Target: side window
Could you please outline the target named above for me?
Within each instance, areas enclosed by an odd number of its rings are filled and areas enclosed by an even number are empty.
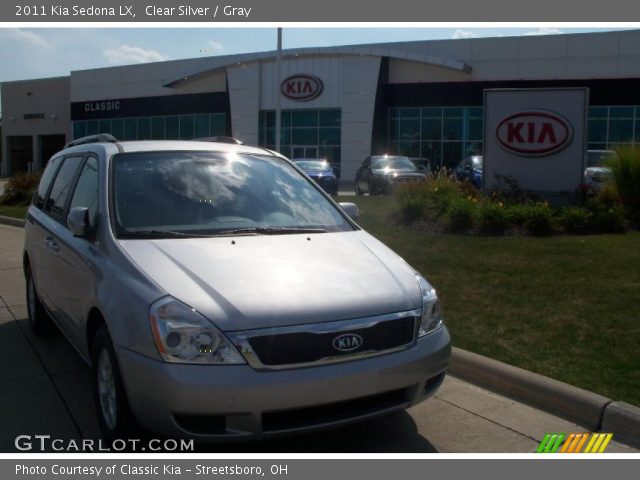
[[[45,205],[44,210],[50,212],[52,215],[61,219],[65,208],[66,202],[70,194],[70,190],[72,187],[72,182],[79,167],[84,157],[67,157],[64,160],[53,183],[50,193]]]
[[[364,161],[362,165],[363,167],[368,168],[370,165],[371,161],[371,157],[367,157]]]
[[[75,207],[86,207],[89,211],[90,224],[94,225],[98,209],[98,165],[97,160],[93,157],[89,157],[86,162],[81,172],[73,194],[69,208],[70,210]]]
[[[62,157],[57,157],[50,160],[47,165],[43,173],[38,186],[36,193],[34,197],[34,205],[39,208],[43,207],[45,198],[50,185],[53,178],[60,164]]]

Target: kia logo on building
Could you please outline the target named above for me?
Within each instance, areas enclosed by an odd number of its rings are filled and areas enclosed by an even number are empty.
[[[298,74],[296,75],[290,76],[281,83],[281,93],[288,98],[297,101],[310,101],[318,97],[323,92],[323,83],[321,79],[315,76],[306,74]]]
[[[350,334],[344,334],[334,338],[333,342],[333,346],[336,350],[344,352],[352,351],[358,348],[363,344],[363,340],[360,335],[356,334],[348,333]]]
[[[496,136],[499,143],[506,150],[522,156],[546,156],[562,150],[571,142],[573,135],[573,129],[569,121],[558,114],[552,112],[540,110],[527,110],[509,116],[500,122],[496,130]]]

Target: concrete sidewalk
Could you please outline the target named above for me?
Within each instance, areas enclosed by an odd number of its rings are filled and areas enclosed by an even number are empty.
[[[449,376],[435,397],[406,412],[336,430],[257,443],[207,447],[212,451],[241,452],[534,452],[546,432],[585,432],[585,428]],[[89,370],[75,351],[61,335],[43,339],[32,335],[27,324],[21,257],[24,232],[21,228],[0,225],[0,452],[15,451],[14,438],[22,434],[48,434],[55,438],[97,438],[99,434],[90,387]],[[612,441],[606,452],[635,453],[639,451]]]

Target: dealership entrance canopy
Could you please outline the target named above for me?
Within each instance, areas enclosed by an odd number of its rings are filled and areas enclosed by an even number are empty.
[[[52,154],[73,138],[107,132],[122,140],[153,139],[189,139],[222,135],[237,137],[246,143],[275,148],[275,111],[279,98],[281,106],[281,152],[291,158],[325,157],[335,165],[343,180],[353,180],[358,166],[369,154],[394,153],[431,160],[433,165],[453,167],[465,156],[483,152],[484,92],[488,89],[581,87],[589,90],[587,145],[589,149],[608,149],[616,145],[640,141],[640,31],[426,41],[318,48],[291,49],[283,51],[281,77],[277,76],[275,52],[267,52],[181,60],[71,72],[68,77],[2,83],[2,176],[29,169],[39,170]]]

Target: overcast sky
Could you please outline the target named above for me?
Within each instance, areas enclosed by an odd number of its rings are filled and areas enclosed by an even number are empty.
[[[0,82],[12,80],[68,75],[70,71],[100,67],[196,57],[272,50],[276,48],[276,28],[60,28],[18,29],[0,28]],[[421,28],[285,28],[283,34],[284,48],[305,47],[416,40],[503,36],[583,32],[599,30],[594,28],[571,29],[567,28],[449,28],[443,29]]]

